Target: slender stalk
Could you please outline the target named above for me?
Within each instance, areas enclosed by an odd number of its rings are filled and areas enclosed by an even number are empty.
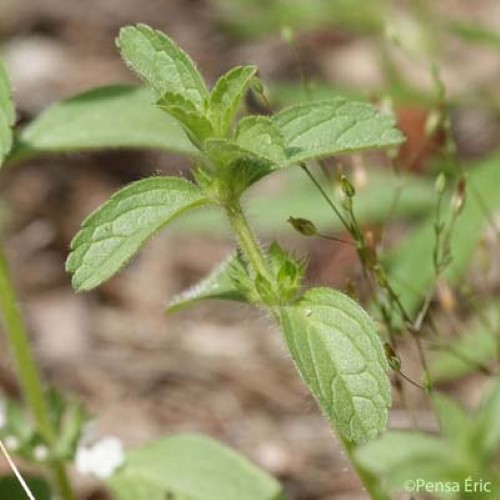
[[[12,353],[19,382],[21,386],[24,398],[32,414],[39,432],[50,447],[54,442],[57,436],[50,420],[48,407],[44,395],[41,377],[31,350],[27,333],[18,304],[16,293],[9,274],[8,265],[3,247],[0,241],[0,312],[3,317],[5,330]],[[57,462],[52,465],[53,478],[60,495],[65,500],[73,500],[74,496],[63,463]]]
[[[233,202],[230,206],[226,207],[226,213],[240,245],[249,263],[257,273],[272,282],[272,279],[263,252],[258,243],[242,209],[238,202]]]

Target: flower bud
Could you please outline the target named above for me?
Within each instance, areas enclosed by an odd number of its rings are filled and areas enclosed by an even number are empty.
[[[437,194],[440,195],[444,192],[446,185],[446,177],[444,173],[440,173],[436,179],[435,184],[435,189]]]
[[[317,235],[318,232],[316,226],[310,221],[306,219],[300,218],[289,217],[288,221],[293,227],[296,231],[303,235],[308,237]]]
[[[392,347],[388,342],[384,342],[384,349],[387,361],[388,361],[390,367],[395,371],[399,371],[401,367],[401,363],[400,359]]]
[[[422,377],[422,382],[424,389],[427,394],[431,394],[433,390],[432,382],[429,375],[427,371],[425,371]]]
[[[350,198],[354,196],[356,192],[356,191],[354,187],[348,179],[343,175],[342,174],[340,181],[342,190],[345,195]]]

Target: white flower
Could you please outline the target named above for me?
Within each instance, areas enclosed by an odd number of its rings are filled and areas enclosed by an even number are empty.
[[[123,446],[120,440],[115,437],[109,436],[103,438],[92,445],[88,446],[79,445],[76,453],[75,462],[76,466],[80,473],[85,474],[91,474],[103,479],[110,477],[125,461]]]
[[[14,452],[19,448],[20,444],[19,440],[16,436],[8,435],[10,436],[5,437],[4,442],[5,446],[9,451]]]
[[[37,445],[33,450],[33,457],[38,461],[44,461],[48,458],[49,454],[49,451],[47,447],[43,445]]]

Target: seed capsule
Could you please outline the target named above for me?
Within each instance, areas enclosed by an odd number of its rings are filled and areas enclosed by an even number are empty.
[[[308,237],[317,235],[318,232],[316,226],[310,221],[306,219],[300,218],[289,217],[288,221],[296,231],[303,235]]]

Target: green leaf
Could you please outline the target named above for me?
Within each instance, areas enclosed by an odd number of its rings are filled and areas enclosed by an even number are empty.
[[[12,153],[12,160],[41,153],[54,153],[111,148],[150,148],[167,150],[190,155],[199,153],[189,140],[177,121],[155,108],[152,96],[148,90],[137,87],[121,85],[99,88],[58,103],[50,107],[26,127],[21,134],[19,148]]]
[[[472,430],[474,442],[481,443],[481,450],[486,457],[487,463],[493,463],[493,457],[499,455],[500,451],[500,378],[498,374],[494,379],[490,389],[484,398],[477,413],[477,424]]]
[[[199,112],[191,102],[186,100],[180,94],[166,93],[157,103],[158,107],[172,116],[179,121],[194,144],[201,148],[202,144],[205,139],[214,135],[212,124],[204,115]]]
[[[318,158],[355,152],[370,149],[379,149],[400,145],[405,139],[399,130],[395,128],[393,117],[378,111],[374,106],[361,102],[349,101],[341,97],[333,99],[301,104],[287,108],[277,114],[273,118],[274,123],[281,131],[284,137],[288,155],[288,164]]]
[[[207,139],[204,144],[204,151],[207,157],[215,166],[216,175],[219,180],[218,186],[220,190],[228,192],[230,196],[237,196],[241,194],[251,185],[270,173],[274,170],[274,164],[268,159],[245,149],[233,142],[225,139]]]
[[[392,489],[403,490],[405,481],[421,479],[427,482],[460,481],[475,473],[475,467],[465,455],[457,454],[455,449],[442,439],[417,432],[409,432],[389,431],[377,440],[366,444],[356,450],[355,457],[360,465],[381,479]]]
[[[159,99],[167,92],[179,94],[187,100],[192,102],[198,109],[202,109],[209,95],[202,77],[189,56],[181,49],[166,35],[143,24],[121,28],[117,41],[117,45],[126,64],[140,76],[151,88]]]
[[[17,499],[26,498],[26,495],[18,480],[13,476],[2,476],[0,479],[0,498],[7,500],[10,499]],[[47,483],[43,478],[33,477],[29,477],[23,476],[30,490],[33,494],[36,500],[52,500],[52,495],[50,489]]]
[[[341,436],[349,441],[362,442],[373,438],[386,428],[388,408],[391,400],[390,384],[387,374],[387,362],[373,322],[364,310],[355,302],[340,292],[325,288],[310,289],[297,304],[281,307],[277,311],[285,336],[286,342],[299,371],[325,413]]]
[[[207,276],[197,284],[173,298],[167,306],[167,312],[175,312],[203,300],[209,300],[216,299],[240,301],[246,301],[246,295],[236,285],[235,278],[245,276],[244,268],[242,269],[241,259],[238,254],[234,254],[220,264]]]
[[[438,393],[432,395],[433,404],[438,417],[439,423],[443,436],[449,441],[463,448],[468,446],[468,438],[473,427],[473,421],[460,405],[449,397],[444,394]]]
[[[164,438],[151,445],[139,450],[131,452],[128,456],[126,465],[108,480],[108,485],[115,495],[116,500],[163,500],[169,492],[172,496],[196,500],[276,500],[284,498],[281,487],[278,482],[244,458],[228,448],[207,437],[186,434]]]
[[[73,286],[78,291],[90,290],[105,281],[123,267],[145,242],[176,216],[192,208],[209,202],[197,186],[184,179],[172,177],[152,177],[134,183],[120,190],[83,222],[81,229],[72,242],[71,251],[66,264],[67,270],[73,274]]]
[[[233,68],[218,79],[210,95],[210,104],[209,111],[211,119],[220,136],[225,136],[228,132],[235,115],[248,88],[258,69],[254,66],[239,66]]]
[[[15,120],[15,111],[11,96],[11,88],[9,78],[3,65],[0,61],[0,167],[5,158],[11,150],[13,138],[12,130]]]
[[[262,116],[250,116],[242,119],[239,123],[236,131],[235,138],[237,144],[244,149],[252,152],[259,156],[269,160],[279,166],[285,162],[286,158],[284,139],[280,131],[274,124],[270,118]]]

